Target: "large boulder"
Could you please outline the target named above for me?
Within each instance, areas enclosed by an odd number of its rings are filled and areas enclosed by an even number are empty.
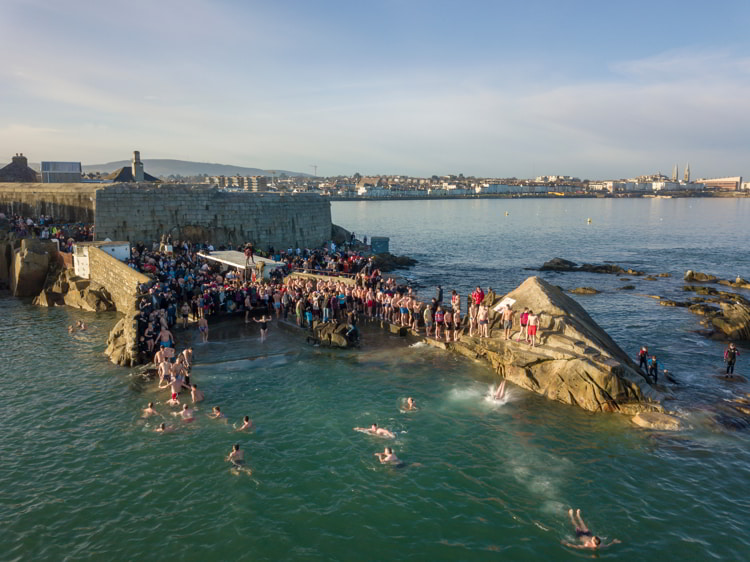
[[[26,239],[21,242],[20,248],[14,252],[11,263],[10,278],[10,288],[14,296],[23,297],[34,297],[38,295],[44,286],[50,266],[57,257],[57,248],[52,242],[35,239]]]
[[[450,345],[464,355],[486,358],[501,376],[520,386],[552,399],[593,411],[612,411],[633,414],[643,411],[660,411],[662,395],[652,387],[630,358],[586,312],[578,303],[558,288],[536,277],[531,277],[506,296],[516,300],[514,308],[518,310],[527,307],[540,315],[540,344],[532,349],[526,344],[503,340],[499,331],[497,338],[483,339],[463,337],[460,343]]]
[[[105,353],[113,363],[123,366],[131,367],[139,364],[139,357],[137,335],[137,315],[125,315],[115,326],[110,332]]]
[[[349,342],[346,337],[346,333],[349,327],[336,321],[322,322],[314,322],[312,330],[315,338],[322,343],[334,347],[345,348],[350,346]]]
[[[340,226],[333,224],[331,226],[331,237],[332,241],[338,245],[342,245],[351,241],[351,233],[347,230]]]
[[[382,253],[384,254],[379,254],[373,257],[373,266],[383,272],[388,272],[403,268],[408,268],[416,265],[417,260],[404,256],[399,256],[388,253]]]

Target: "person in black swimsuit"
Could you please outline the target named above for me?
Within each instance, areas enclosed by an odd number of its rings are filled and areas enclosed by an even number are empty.
[[[268,322],[270,322],[272,318],[264,314],[260,319],[254,318],[255,322],[260,324],[261,341],[264,341],[267,335],[268,327]]]
[[[607,547],[621,542],[615,538],[610,544],[603,545],[601,539],[592,533],[583,520],[581,514],[581,510],[577,509],[574,514],[574,509],[569,509],[568,513],[572,523],[575,528],[576,538],[580,540],[580,544],[574,544],[564,541],[561,542],[567,546],[580,549],[598,549]]]

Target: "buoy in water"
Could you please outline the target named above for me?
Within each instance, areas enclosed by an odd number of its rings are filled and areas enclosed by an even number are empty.
[[[592,223],[592,219],[591,218],[587,218],[587,223],[590,224]]]
[[[505,216],[509,216],[509,212],[506,211],[505,214]]]

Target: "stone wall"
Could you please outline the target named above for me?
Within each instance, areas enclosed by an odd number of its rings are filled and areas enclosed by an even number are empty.
[[[0,183],[0,211],[7,215],[18,214],[22,216],[37,217],[42,214],[53,216],[57,222],[76,222],[93,223],[95,211],[95,194],[97,190],[102,188],[102,184],[53,184],[31,183]]]
[[[151,280],[146,276],[134,270],[105,252],[93,246],[88,246],[90,280],[103,286],[111,296],[117,311],[127,314],[136,312],[136,297],[138,293],[138,286]]]
[[[95,229],[97,241],[105,239],[151,242],[159,240],[164,233],[171,233],[174,239],[185,239],[197,242],[209,241],[216,246],[230,243],[236,245],[251,241],[259,248],[265,249],[269,244],[277,248],[319,246],[331,237],[331,216],[329,199],[319,195],[228,192],[203,186],[152,186],[117,184],[96,191],[96,222]]]

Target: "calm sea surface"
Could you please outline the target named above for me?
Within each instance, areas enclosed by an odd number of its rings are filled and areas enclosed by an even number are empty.
[[[392,252],[416,257],[420,264],[405,274],[431,299],[436,283],[465,294],[478,283],[502,293],[512,289],[545,260],[558,256],[581,263],[610,261],[652,273],[671,272],[672,278],[650,281],[589,274],[542,274],[565,289],[591,285],[603,293],[576,299],[631,354],[647,343],[681,382],[669,407],[685,414],[692,428],[679,434],[652,433],[632,427],[624,416],[588,414],[512,387],[508,404],[498,405],[485,398],[495,379],[485,366],[365,328],[361,351],[333,351],[309,346],[298,336],[271,325],[269,340],[260,343],[257,327],[228,322],[212,331],[212,342],[195,345],[194,379],[208,396],[196,422],[164,436],[153,432],[157,421],[140,419],[140,411],[151,399],[173,424],[164,392],[140,383],[101,355],[116,315],[95,315],[64,309],[40,309],[18,299],[0,297],[0,405],[0,542],[3,560],[385,560],[566,560],[591,556],[559,544],[573,537],[566,510],[578,506],[595,533],[624,542],[598,554],[604,560],[750,560],[750,430],[729,413],[725,399],[750,389],[717,381],[724,344],[696,335],[699,318],[682,309],[665,308],[645,294],[687,299],[680,277],[689,268],[728,278],[750,277],[747,231],[750,200],[505,200],[333,203],[333,221],[361,235],[389,235]],[[242,446],[253,475],[231,473],[224,458],[235,441]],[[408,465],[400,469],[381,467],[372,456],[389,444]],[[366,436],[351,429],[375,422],[398,433],[394,442]],[[258,429],[244,436],[232,431],[243,415],[251,415]],[[89,332],[68,335],[65,327],[81,317],[91,325]],[[205,417],[211,405],[221,405],[230,424]],[[743,346],[737,372],[749,375],[750,350]],[[413,395],[421,410],[402,414],[400,404]],[[193,331],[179,334],[183,343],[196,340]],[[627,282],[636,285],[635,291],[616,290]]]

